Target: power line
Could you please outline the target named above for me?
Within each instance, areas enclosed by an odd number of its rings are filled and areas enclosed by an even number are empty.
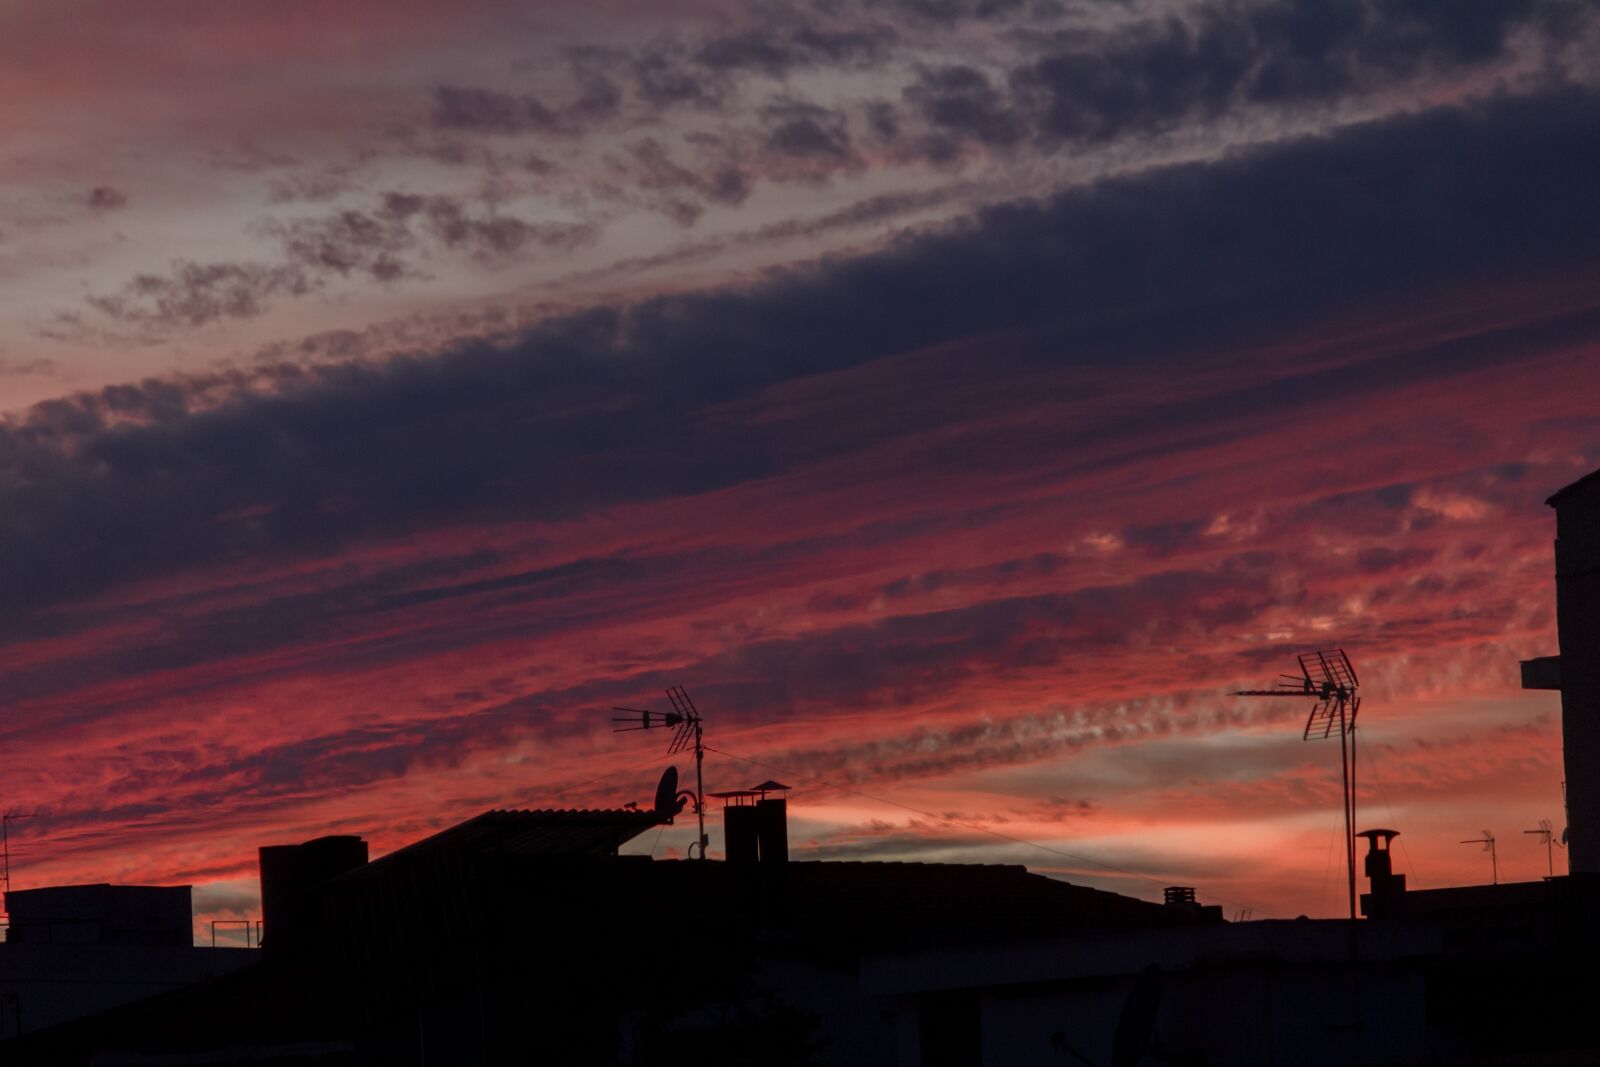
[[[1338,842],[1338,828],[1336,824],[1330,832],[1329,845],[1325,865],[1324,877],[1319,897],[1318,914],[1325,912],[1327,890],[1332,868],[1332,863],[1335,847]]]
[[[632,770],[637,770],[671,757],[675,753],[667,752],[639,762],[614,769],[589,779],[565,786],[562,791],[564,795],[598,782]]]
[[[1397,818],[1394,813],[1385,787],[1378,772],[1377,762],[1377,752],[1379,747],[1370,744],[1367,746],[1369,767],[1374,780],[1378,786],[1392,825],[1398,822]],[[1401,836],[1396,838],[1399,842],[1406,859],[1406,864],[1414,879],[1418,878],[1419,874],[1411,857],[1405,839]]]
[[[1087,864],[1166,888],[1169,883],[1147,875],[1115,866],[1096,859],[1038,843],[926,810],[830,782],[813,776],[795,775],[790,770],[707,745],[707,750],[790,777],[795,777],[845,793],[904,810],[929,818],[1066,858],[1077,863]],[[1214,896],[1220,903],[1260,911],[1251,905]],[[1262,914],[1274,917],[1270,912],[1261,911]]]

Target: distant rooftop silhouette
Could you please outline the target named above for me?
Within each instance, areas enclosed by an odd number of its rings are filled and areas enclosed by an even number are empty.
[[[193,943],[191,886],[117,885],[98,883],[11,890],[4,895],[10,922],[7,943],[60,943],[191,947]]]
[[[616,809],[493,809],[392,852],[368,866],[374,866],[399,857],[418,858],[445,852],[460,855],[584,856],[615,856],[620,846],[663,821],[654,810]]]

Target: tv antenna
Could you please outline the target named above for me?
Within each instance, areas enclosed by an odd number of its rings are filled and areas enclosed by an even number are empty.
[[[1336,735],[1340,742],[1349,911],[1352,922],[1357,919],[1356,858],[1355,722],[1360,705],[1357,676],[1347,655],[1340,649],[1298,655],[1299,675],[1282,674],[1272,689],[1236,691],[1234,695],[1258,697],[1289,697],[1314,699],[1303,733],[1303,741],[1323,740]]]
[[[0,868],[0,878],[4,884],[4,893],[11,891],[11,878],[9,844],[9,826],[11,822],[33,818],[40,814],[38,811],[22,812],[13,809],[0,816],[0,856],[3,856],[3,868]]]
[[[1553,847],[1560,847],[1565,848],[1565,833],[1561,834],[1562,839],[1559,843],[1555,840],[1557,836],[1553,830],[1553,825],[1550,819],[1540,819],[1538,829],[1527,830],[1521,831],[1525,834],[1537,835],[1547,851],[1547,863],[1549,876],[1553,878]]]
[[[665,691],[673,710],[668,712],[614,706],[613,711],[628,713],[623,717],[613,717],[612,722],[630,724],[615,727],[613,732],[626,732],[666,728],[673,731],[668,748],[669,754],[677,754],[692,747],[695,759],[696,787],[692,796],[694,811],[698,819],[698,835],[696,843],[690,845],[689,854],[695,856],[695,844],[699,845],[697,858],[705,860],[708,840],[705,830],[705,814],[703,780],[703,720],[686,690],[680,686],[672,686]]]
[[[1498,875],[1496,845],[1494,836],[1489,830],[1484,829],[1480,838],[1461,840],[1459,844],[1481,844],[1491,857],[1492,873],[1492,884],[1498,885]]]

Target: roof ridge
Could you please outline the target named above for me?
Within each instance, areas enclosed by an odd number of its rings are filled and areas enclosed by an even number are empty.
[[[479,818],[492,815],[529,816],[554,816],[589,815],[613,817],[636,816],[655,818],[655,812],[645,809],[624,807],[620,808],[491,808],[474,817]]]

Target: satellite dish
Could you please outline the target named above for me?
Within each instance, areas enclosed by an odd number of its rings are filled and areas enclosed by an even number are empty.
[[[675,766],[668,766],[663,773],[655,793],[654,811],[658,818],[668,822],[684,808],[684,800],[678,797],[678,773]]]

